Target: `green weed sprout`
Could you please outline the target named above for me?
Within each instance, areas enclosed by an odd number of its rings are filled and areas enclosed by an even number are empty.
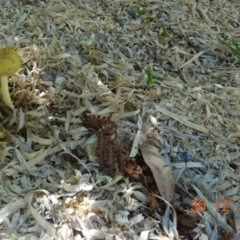
[[[172,31],[171,26],[167,27],[163,24],[162,25],[160,29],[160,31],[161,37],[160,35],[160,40],[164,42],[167,40],[169,40],[169,33]]]
[[[141,18],[143,14],[142,11],[138,5],[136,8],[136,13],[138,18]],[[148,17],[142,18],[147,21],[152,21],[153,19],[154,18],[150,16],[146,16]]]
[[[142,11],[138,5],[136,8],[137,17],[140,18],[142,15]]]
[[[165,25],[163,25],[161,26],[162,32],[163,37],[167,37],[168,35],[168,31]]]
[[[232,43],[230,44],[220,39],[220,42],[229,48],[231,52],[237,56],[237,58],[239,58],[240,60],[240,43],[236,42],[237,41],[232,41]]]
[[[143,19],[147,21],[152,21],[153,19],[153,17],[149,16],[148,16]]]
[[[147,76],[146,84],[147,86],[147,88],[148,90],[153,83],[153,77],[152,73],[150,69],[146,69],[145,72]]]

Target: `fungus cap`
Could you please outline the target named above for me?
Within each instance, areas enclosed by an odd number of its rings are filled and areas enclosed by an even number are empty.
[[[18,53],[18,52],[11,48],[7,47],[0,49],[0,76],[10,76],[16,73],[19,69],[21,65],[21,59]]]

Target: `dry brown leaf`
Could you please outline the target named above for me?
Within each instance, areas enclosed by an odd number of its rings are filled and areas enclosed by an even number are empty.
[[[152,145],[149,144],[151,143],[144,142],[140,145],[140,149],[143,156],[145,162],[151,170],[160,193],[163,198],[170,202],[172,201],[174,192],[175,184],[173,179],[172,172],[170,168],[165,160],[160,154],[157,148]]]

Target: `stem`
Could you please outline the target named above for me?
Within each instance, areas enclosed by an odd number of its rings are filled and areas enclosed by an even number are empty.
[[[14,106],[11,100],[8,87],[8,77],[6,76],[2,76],[1,79],[1,85],[2,91],[3,101],[5,104],[7,106],[12,109],[14,109]]]

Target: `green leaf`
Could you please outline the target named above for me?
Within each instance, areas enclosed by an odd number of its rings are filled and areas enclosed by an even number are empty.
[[[154,18],[150,16],[146,17],[143,19],[147,21],[152,21]]]
[[[153,77],[152,73],[150,69],[146,69],[145,72],[147,76],[147,80],[146,83],[148,90],[149,88],[153,83]]]
[[[139,6],[136,7],[136,12],[139,19],[142,15],[142,11]]]
[[[165,37],[169,36],[168,35],[168,31],[165,25],[163,25],[161,26],[162,30],[162,35]]]
[[[230,44],[226,42],[223,40],[219,39],[220,43],[221,43],[229,48],[233,54],[235,54],[240,60],[240,44],[238,42],[234,41],[233,40],[231,44]]]

